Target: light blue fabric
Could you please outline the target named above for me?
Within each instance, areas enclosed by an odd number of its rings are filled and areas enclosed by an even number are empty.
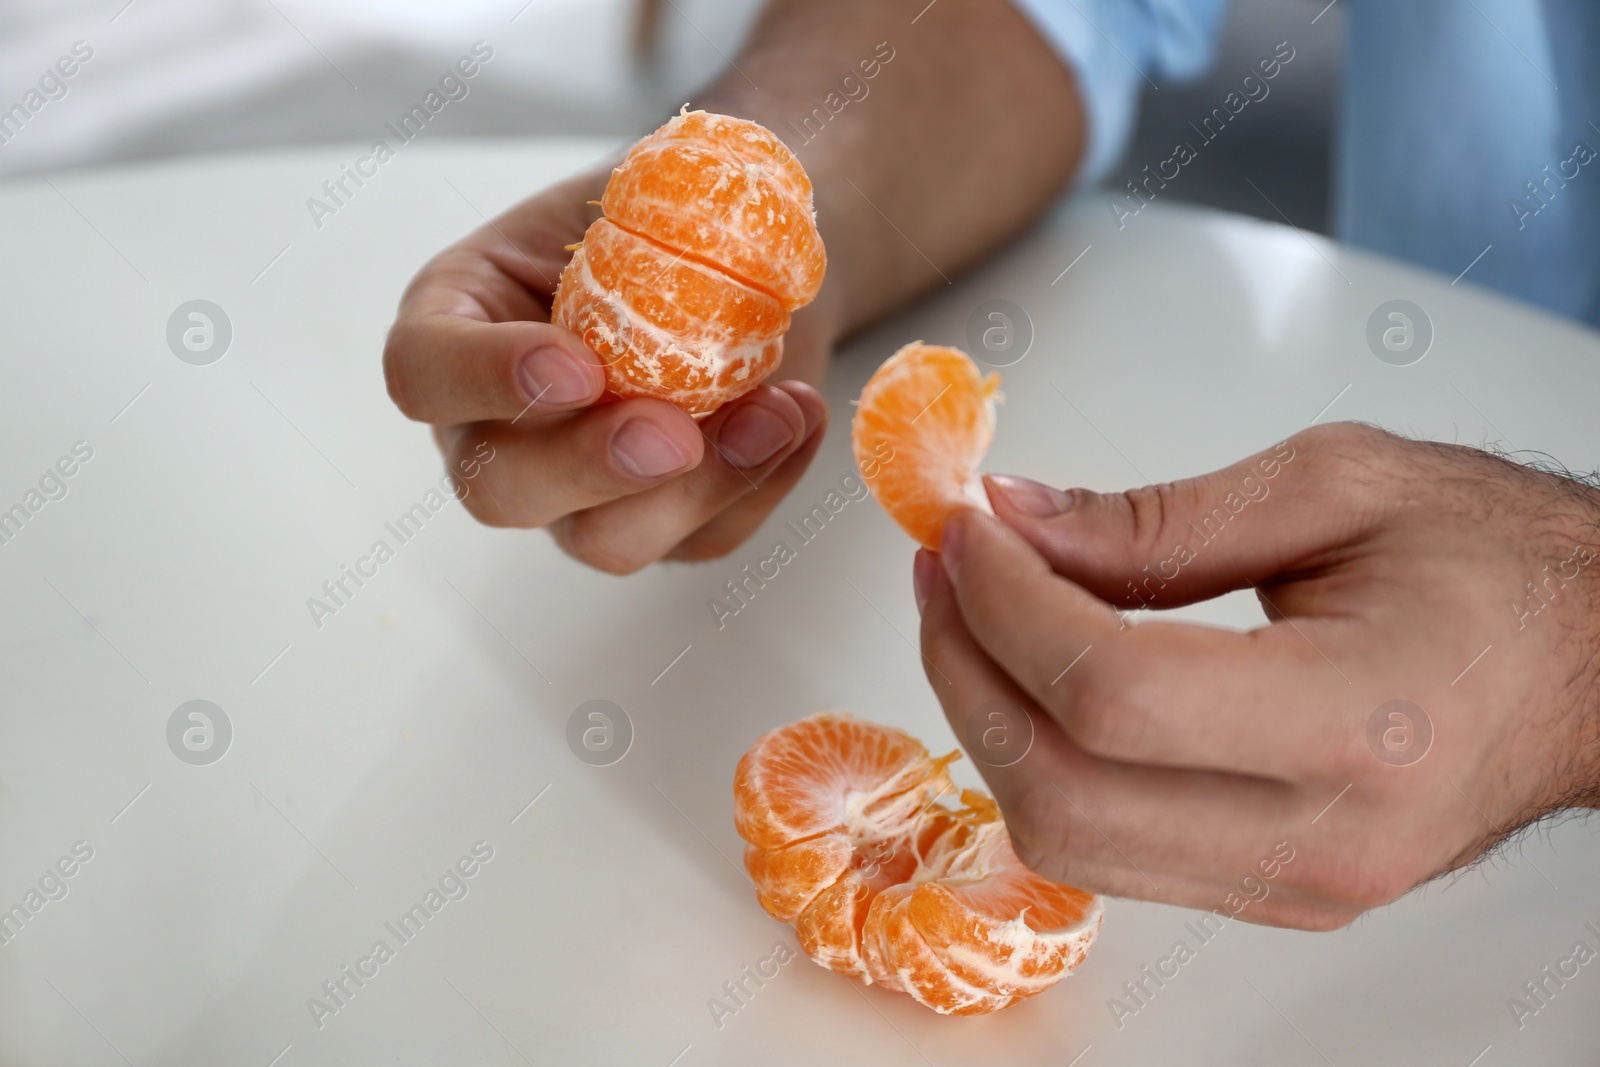
[[[1432,268],[1453,278],[1471,266],[1467,279],[1600,326],[1600,76],[1600,0],[1341,0],[1347,14],[1349,43],[1333,180],[1335,234],[1343,240]],[[1073,68],[1088,112],[1089,144],[1082,181],[1098,181],[1116,164],[1131,134],[1143,85],[1195,76],[1211,62],[1226,10],[1226,0],[1014,0]]]

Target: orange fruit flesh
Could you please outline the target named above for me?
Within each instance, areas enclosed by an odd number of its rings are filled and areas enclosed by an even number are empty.
[[[811,215],[811,185],[798,163],[778,139],[757,124],[728,119],[715,123],[704,112],[687,115],[676,130],[669,126],[639,143],[610,179],[602,199],[602,210],[615,222],[674,249],[685,250],[772,294],[791,311],[807,303],[820,288],[826,257]]]
[[[650,396],[668,400],[701,416],[754,387],[779,364],[790,313],[812,300],[821,286],[827,257],[815,224],[810,183],[798,161],[777,137],[753,121],[687,110],[634,146],[609,179],[601,203],[605,216],[591,225],[564,271],[553,302],[552,321],[579,334],[604,360],[608,389],[619,397]]]
[[[793,923],[802,949],[821,966],[902,992],[942,1014],[990,1013],[1052,986],[1082,961],[1100,926],[1102,905],[1094,895],[1035,876],[1016,858],[997,806],[980,792],[962,790],[960,808],[943,803],[955,790],[946,768],[960,753],[933,759],[921,744],[902,731],[840,715],[822,713],[765,734],[741,760],[735,776],[736,826],[748,845],[744,862],[764,909],[780,920]]]
[[[852,424],[852,443],[857,465],[876,499],[888,514],[921,545],[937,551],[945,521],[963,506],[991,510],[977,469],[993,438],[999,374],[981,375],[973,361],[958,349],[916,343],[903,347],[882,364],[863,388]]]
[[[781,361],[782,337],[789,325],[789,313],[775,298],[699,261],[673,253],[670,249],[601,218],[594,223],[561,276],[561,325],[579,334],[606,363],[607,389],[620,396],[652,396],[673,401],[692,413],[708,412],[758,384]]]

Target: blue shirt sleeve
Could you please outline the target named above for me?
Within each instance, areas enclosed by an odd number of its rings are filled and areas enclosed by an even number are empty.
[[[1146,85],[1195,77],[1205,70],[1213,58],[1229,0],[1012,0],[1071,67],[1086,111],[1088,145],[1079,181],[1082,185],[1098,181],[1113,167],[1125,149],[1137,117],[1139,94]]]

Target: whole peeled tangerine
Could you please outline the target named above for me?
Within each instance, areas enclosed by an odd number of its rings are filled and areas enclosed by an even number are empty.
[[[775,918],[793,925],[799,947],[819,965],[861,981],[899,991],[941,1014],[982,1016],[1052,988],[1083,961],[1100,928],[1104,906],[1094,893],[1042,879],[1019,861],[997,804],[984,793],[959,789],[960,805],[952,808],[944,798],[958,792],[947,770],[959,751],[935,759],[917,739],[892,727],[827,712],[764,733],[741,759],[734,776],[735,827],[747,844],[744,864],[762,907]]]
[[[778,366],[791,313],[811,301],[820,289],[826,265],[825,249],[815,223],[811,184],[796,158],[774,134],[752,121],[687,109],[635,144],[611,175],[600,203],[604,214],[590,226],[563,273],[553,301],[553,322],[580,335],[604,362],[608,391],[620,397],[656,397],[676,404],[692,415],[704,415],[755,387]]]

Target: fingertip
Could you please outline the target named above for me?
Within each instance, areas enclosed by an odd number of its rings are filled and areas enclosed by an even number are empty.
[[[1019,589],[1048,575],[1049,565],[1029,538],[996,515],[968,506],[960,509],[948,519],[941,533],[938,556],[942,572],[965,610],[973,602],[1006,601],[1005,589]]]
[[[787,455],[805,439],[805,415],[800,405],[789,392],[770,386],[762,385],[722,407],[700,427],[706,438],[715,442],[718,454],[733,467],[748,471]]]
[[[592,404],[604,394],[606,385],[604,370],[599,358],[578,336],[558,327],[552,326],[538,332],[527,349],[517,359],[514,375],[523,403],[544,412],[563,411]]]
[[[782,391],[791,397],[799,408],[805,420],[804,438],[808,438],[828,421],[828,408],[825,400],[817,389],[809,384],[795,379],[774,383],[774,388]]]
[[[704,456],[704,440],[693,420],[679,408],[664,401],[649,399],[634,399],[616,404],[615,423],[608,438],[607,449],[611,466],[623,480],[639,485],[652,484],[695,468]]]

